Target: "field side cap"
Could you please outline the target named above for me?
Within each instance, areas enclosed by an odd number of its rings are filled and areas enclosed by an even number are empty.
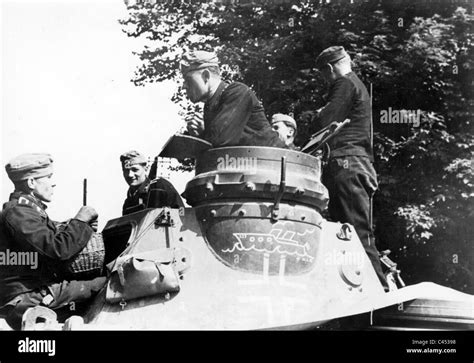
[[[274,123],[281,122],[285,122],[291,124],[295,130],[297,129],[297,125],[295,119],[290,116],[285,114],[277,113],[272,116],[271,124],[273,125]]]
[[[183,54],[180,64],[180,68],[183,75],[184,76],[191,71],[201,69],[212,66],[219,66],[219,62],[216,53],[212,52],[205,51],[199,50],[192,50]]]
[[[127,169],[134,165],[139,164],[145,164],[149,163],[147,157],[135,150],[132,150],[125,153],[120,156],[120,160],[123,168],[127,168]]]
[[[342,46],[332,46],[328,48],[327,48],[320,53],[316,59],[316,66],[319,68],[325,67],[324,66],[329,63],[333,63],[348,56],[348,54]]]
[[[9,161],[5,166],[6,171],[10,180],[14,182],[17,181],[25,180],[31,177],[38,178],[47,176],[53,173],[53,160],[50,154],[42,153],[26,153],[18,156]]]

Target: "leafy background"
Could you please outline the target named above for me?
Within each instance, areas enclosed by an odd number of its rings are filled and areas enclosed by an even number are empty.
[[[472,3],[465,2],[425,0],[413,1],[353,1],[321,2],[280,0],[259,3],[248,1],[173,1],[129,3],[129,18],[120,21],[127,36],[147,38],[147,45],[137,55],[139,64],[132,80],[138,86],[170,79],[176,81],[176,90],[173,101],[181,105],[183,115],[202,111],[201,106],[190,104],[184,96],[178,66],[182,51],[192,48],[218,51],[225,79],[241,81],[251,86],[262,101],[269,117],[276,112],[293,113],[298,123],[298,143],[304,143],[316,129],[311,121],[314,111],[323,105],[324,85],[314,67],[314,59],[325,48],[332,45],[343,45],[353,58],[354,70],[366,85],[373,87],[373,102],[375,165],[380,183],[374,202],[374,218],[378,250],[391,249],[391,259],[397,260],[405,282],[432,281],[474,294],[474,250],[472,241],[474,234],[472,144],[472,109],[473,27]],[[380,111],[390,108],[401,110],[421,110],[421,123],[418,128],[411,124],[381,124]]]

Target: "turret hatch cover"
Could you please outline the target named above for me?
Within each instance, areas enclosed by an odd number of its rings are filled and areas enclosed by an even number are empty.
[[[212,144],[202,139],[196,137],[185,135],[180,134],[176,134],[171,137],[166,143],[162,149],[158,156],[160,157],[164,157],[180,159],[189,158],[196,158],[200,154],[208,149],[212,148]]]

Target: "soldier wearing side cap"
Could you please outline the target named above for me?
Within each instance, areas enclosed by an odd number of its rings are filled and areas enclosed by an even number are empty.
[[[221,81],[218,58],[215,53],[203,51],[189,51],[183,55],[180,66],[184,81],[184,87],[190,101],[194,103],[205,102],[203,121],[196,118],[188,122],[188,131],[191,135],[200,137],[210,142],[214,147],[231,146],[262,146],[285,147],[284,143],[280,140],[277,133],[273,131],[265,115],[263,107],[252,90],[247,86],[239,82],[229,84]]]
[[[280,138],[290,150],[299,150],[299,148],[294,145],[294,140],[296,136],[297,130],[297,126],[296,122],[293,117],[285,114],[277,113],[272,116],[271,124],[273,129],[278,132]]]
[[[6,166],[6,172],[16,188],[4,205],[0,217],[0,251],[10,253],[36,253],[38,257],[38,265],[34,268],[24,265],[0,265],[0,309],[9,325],[15,329],[21,329],[22,314],[30,307],[41,305],[60,311],[64,314],[72,314],[67,305],[72,302],[79,303],[88,299],[102,288],[105,283],[105,276],[88,281],[66,281],[59,266],[82,251],[96,229],[98,214],[92,207],[86,206],[81,207],[78,213],[67,223],[58,223],[50,220],[46,212],[46,203],[51,201],[55,185],[52,178],[53,172],[53,160],[49,154],[23,154],[11,160]]]
[[[375,245],[373,229],[371,218],[372,210],[372,198],[378,186],[376,173],[373,166],[373,152],[371,138],[371,100],[366,88],[356,74],[351,70],[351,58],[342,46],[333,46],[322,51],[316,60],[316,65],[325,81],[329,84],[329,91],[326,105],[316,111],[318,124],[322,128],[334,121],[340,122],[350,118],[350,123],[344,126],[338,134],[328,142],[330,149],[329,161],[323,170],[323,181],[329,192],[329,213],[332,219],[344,223],[349,223],[353,225],[367,253],[382,284],[387,288],[387,283],[382,271],[377,249]]]
[[[126,215],[144,209],[146,206],[150,181],[148,177],[148,159],[142,154],[134,150],[125,153],[120,156],[120,160],[122,164],[122,170],[125,180],[129,186],[127,193],[127,197],[124,202],[122,211],[122,215]]]
[[[160,177],[151,181],[148,174],[148,158],[137,151],[131,150],[121,155],[120,160],[122,164],[122,169],[123,175],[129,187],[126,198],[123,205],[122,215],[130,214],[144,209],[149,207],[154,208],[165,207],[176,208],[185,207],[179,194],[171,183],[167,180]],[[155,197],[149,200],[149,193],[151,186]]]

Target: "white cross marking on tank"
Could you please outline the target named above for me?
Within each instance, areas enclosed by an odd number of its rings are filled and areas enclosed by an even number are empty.
[[[270,254],[268,253],[264,253],[263,256],[263,279],[264,281],[268,281],[269,273],[269,266]]]
[[[282,254],[281,256],[280,254],[280,259],[279,274],[280,282],[283,282],[284,280],[285,271],[286,261],[286,255]]]
[[[268,253],[264,253],[263,262],[263,268],[262,279],[254,279],[238,280],[238,285],[257,285],[268,284],[270,283],[269,276],[269,260],[270,256]],[[278,281],[281,286],[292,287],[303,289],[306,289],[306,285],[301,283],[291,282],[287,281],[285,277],[286,257],[285,255],[280,255],[279,277]]]

